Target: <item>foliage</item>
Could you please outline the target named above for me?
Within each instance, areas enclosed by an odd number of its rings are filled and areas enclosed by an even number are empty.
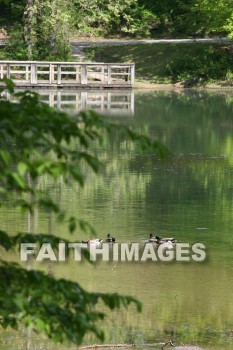
[[[24,0],[0,0],[0,9],[1,7],[0,16],[0,26],[11,26],[15,24],[16,23],[20,24],[22,23],[23,13],[24,6],[26,5],[26,1]]]
[[[227,31],[228,35],[232,40],[233,38],[233,11],[228,18],[227,18],[225,23],[224,24],[223,28]]]
[[[151,12],[157,16],[157,25],[152,32],[152,35],[156,36],[161,35],[170,36],[174,36],[178,37],[181,35],[193,35],[195,31],[196,24],[194,19],[191,14],[191,10],[194,0],[176,0],[172,1],[168,0],[161,1],[157,0],[154,1],[150,0],[139,0],[139,4],[144,4],[145,8],[150,10]]]
[[[0,185],[1,203],[7,201],[14,207],[18,206],[32,214],[36,208],[44,208],[48,211],[55,213],[58,219],[66,222],[71,233],[77,229],[94,231],[89,224],[80,219],[73,217],[68,217],[51,198],[43,193],[37,185],[38,179],[42,176],[48,176],[55,185],[57,179],[62,178],[68,184],[71,179],[83,187],[85,180],[85,176],[82,172],[82,162],[90,167],[96,173],[100,166],[99,160],[90,152],[90,147],[93,142],[101,143],[103,133],[111,134],[112,130],[117,130],[123,138],[127,137],[139,144],[141,148],[150,148],[156,151],[161,155],[167,154],[167,150],[155,141],[150,140],[145,136],[137,134],[127,128],[108,123],[94,112],[83,112],[78,115],[72,116],[56,110],[41,102],[38,95],[29,91],[16,94],[19,99],[19,103],[13,103],[4,99],[0,100],[0,140],[1,144],[0,155]],[[139,311],[142,305],[132,297],[114,294],[94,293],[89,293],[83,289],[76,283],[63,279],[56,279],[39,271],[25,269],[20,264],[9,261],[9,256],[5,255],[8,260],[0,259],[0,323],[2,327],[12,327],[16,329],[23,324],[36,332],[43,332],[54,341],[61,342],[66,339],[80,345],[85,334],[90,331],[103,340],[103,333],[94,323],[104,318],[104,313],[96,308],[97,304],[103,304],[112,309],[118,308],[122,305],[126,307],[133,302]],[[57,236],[18,232],[16,235],[0,230],[0,241],[1,249],[11,250],[21,242],[48,242],[57,243],[65,240]],[[6,80],[9,91],[13,92],[13,85],[11,81]]]
[[[23,26],[19,24],[17,24],[12,27],[12,33],[9,39],[9,44],[4,48],[4,52],[8,59],[17,60],[27,60],[27,47],[23,34]]]
[[[199,16],[202,20],[204,30],[207,34],[212,33],[223,34],[227,33],[229,34],[232,32],[228,26],[231,20],[232,14],[232,0],[198,0],[193,7],[193,14]]]
[[[5,50],[10,59],[25,60],[23,59],[38,60],[71,60],[71,50],[69,42],[70,28],[69,3],[62,0],[52,0],[54,1],[44,0],[42,1],[36,0],[18,1],[10,0],[2,4],[3,8],[3,13],[0,14],[0,21],[8,26],[8,30],[10,34],[10,46]],[[6,19],[3,21],[4,13],[7,13]]]
[[[94,35],[125,34],[141,35],[145,36],[149,35],[149,31],[151,27],[151,21],[156,16],[142,6],[139,6],[137,1],[133,0],[118,0],[110,3],[108,0],[93,0],[89,1],[83,0],[81,1],[75,1],[74,3],[73,18],[74,16],[75,25],[80,32],[94,34]]]
[[[76,283],[63,279],[57,280],[53,277],[46,275],[42,272],[33,270],[28,271],[13,263],[1,262],[0,266],[1,286],[0,284],[1,325],[5,328],[9,326],[18,330],[19,322],[21,321],[32,330],[36,332],[43,332],[55,342],[62,342],[67,339],[77,344],[81,343],[84,336],[87,332],[92,332],[96,334],[100,340],[104,340],[104,333],[96,327],[95,322],[104,318],[104,313],[95,309],[95,306],[101,301],[110,309],[118,308],[122,305],[126,307],[134,301],[140,311],[140,304],[134,298],[115,294],[89,293],[84,290]]]
[[[188,35],[189,36],[197,36],[201,37],[207,35],[215,34],[222,35],[230,34],[233,30],[229,28],[229,23],[232,23],[232,0],[176,0],[172,1],[168,0],[161,1],[157,0],[139,0],[139,4],[142,4],[153,13],[157,15],[158,19],[158,25],[154,33],[156,35],[161,35],[176,37]]]

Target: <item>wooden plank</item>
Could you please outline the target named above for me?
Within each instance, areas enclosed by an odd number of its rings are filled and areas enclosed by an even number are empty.
[[[10,73],[11,75],[10,68],[11,68],[9,62],[7,65],[7,74],[6,76],[9,80],[10,78]]]
[[[87,73],[87,66],[85,65],[84,64],[81,68],[81,84],[87,84],[88,80]]]
[[[61,85],[61,66],[59,63],[57,66],[57,84],[60,85]]]
[[[64,75],[76,75],[76,70],[74,71],[62,71],[61,74]]]
[[[52,83],[54,79],[54,66],[51,64],[50,63],[49,70],[49,84],[53,84]]]
[[[128,65],[120,66],[111,65],[111,66],[113,70],[116,69],[127,69],[132,67]]]
[[[37,82],[36,69],[36,65],[37,64],[33,63],[31,65],[31,84],[36,84]]]
[[[26,81],[29,81],[29,65],[26,65]]]
[[[37,75],[40,74],[45,74],[49,75],[50,74],[50,70],[44,71],[37,70]]]
[[[101,70],[102,76],[102,80],[104,83],[105,79],[105,66],[102,66],[102,72]]]
[[[26,74],[26,70],[12,70],[11,68],[11,74],[15,74],[13,73],[20,74]]]
[[[107,73],[108,71],[107,75],[108,73],[107,79],[107,83],[110,84],[112,83],[111,76],[111,65],[108,65],[107,68]]]
[[[119,75],[120,77],[120,75],[125,76],[129,76],[132,74],[130,73],[121,73],[123,72],[116,73],[112,73],[111,71],[111,76],[115,76]]]

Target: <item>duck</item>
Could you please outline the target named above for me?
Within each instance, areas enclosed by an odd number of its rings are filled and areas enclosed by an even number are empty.
[[[166,237],[156,236],[154,237],[151,233],[148,241],[149,242],[160,244],[169,243],[173,244],[176,243],[176,239],[172,237],[170,238],[171,237]]]
[[[158,239],[161,237],[158,236],[154,237],[151,233],[148,241],[149,242],[154,243],[158,243]]]
[[[101,247],[103,242],[103,240],[101,239],[92,239],[84,241],[83,241],[80,243],[87,244],[87,246],[95,245],[97,247]]]
[[[108,233],[107,235],[106,242],[112,243],[111,242],[113,243],[117,240]]]

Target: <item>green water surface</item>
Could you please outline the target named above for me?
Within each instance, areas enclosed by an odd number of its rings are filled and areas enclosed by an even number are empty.
[[[142,242],[147,239],[150,233],[176,237],[180,242],[201,242],[206,246],[207,258],[203,263],[119,262],[100,262],[95,267],[85,262],[45,263],[33,266],[45,269],[59,277],[64,277],[77,281],[89,291],[114,292],[133,295],[143,302],[143,311],[139,315],[134,308],[108,313],[108,318],[100,325],[105,331],[105,343],[122,343],[135,342],[139,344],[162,342],[171,339],[177,344],[196,344],[206,349],[233,349],[233,91],[188,91],[184,92],[164,91],[143,92],[138,90],[134,95],[134,115],[124,117],[116,116],[110,117],[158,139],[170,150],[170,159],[162,161],[153,153],[141,153],[136,146],[126,141],[119,141],[118,136],[114,134],[110,140],[105,140],[102,148],[93,144],[94,150],[104,164],[101,173],[96,176],[86,169],[86,186],[82,190],[75,184],[65,185],[62,179],[53,187],[47,178],[40,179],[39,186],[51,194],[69,214],[76,215],[88,221],[95,227],[98,237],[105,238],[108,232],[117,238],[117,242]],[[39,232],[52,233],[69,238],[67,227],[58,225],[47,212],[39,212],[37,217],[31,220],[31,229]],[[5,205],[0,212],[1,228],[14,232],[27,229],[27,217]],[[27,333],[17,334],[9,331],[0,335],[0,349],[24,349]],[[59,348],[44,340],[31,336],[30,349],[54,349]],[[72,241],[91,238],[81,232],[77,232],[71,237]],[[84,340],[88,344],[97,342],[91,335]]]

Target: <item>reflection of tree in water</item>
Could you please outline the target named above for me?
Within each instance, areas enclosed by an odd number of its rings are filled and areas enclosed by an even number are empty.
[[[233,105],[230,98],[230,93],[210,93],[203,91],[186,91],[185,93],[167,92],[154,92],[150,94],[142,94],[137,98],[135,107],[136,113],[135,119],[139,128],[145,128],[145,124],[148,125],[149,133],[157,136],[165,143],[172,153],[170,161],[163,164],[157,161],[155,157],[147,158],[146,168],[151,175],[151,181],[147,189],[147,207],[146,214],[150,219],[157,214],[164,216],[164,224],[173,227],[172,221],[178,216],[197,217],[203,216],[203,210],[206,211],[206,217],[211,223],[214,219],[215,225],[220,226],[219,221],[229,222],[229,210],[232,206],[232,152],[233,148],[232,135],[232,113]],[[215,214],[220,212],[224,213],[220,216]],[[153,104],[153,110],[149,107]],[[150,203],[154,201],[154,207]],[[142,110],[144,111],[141,118]]]

